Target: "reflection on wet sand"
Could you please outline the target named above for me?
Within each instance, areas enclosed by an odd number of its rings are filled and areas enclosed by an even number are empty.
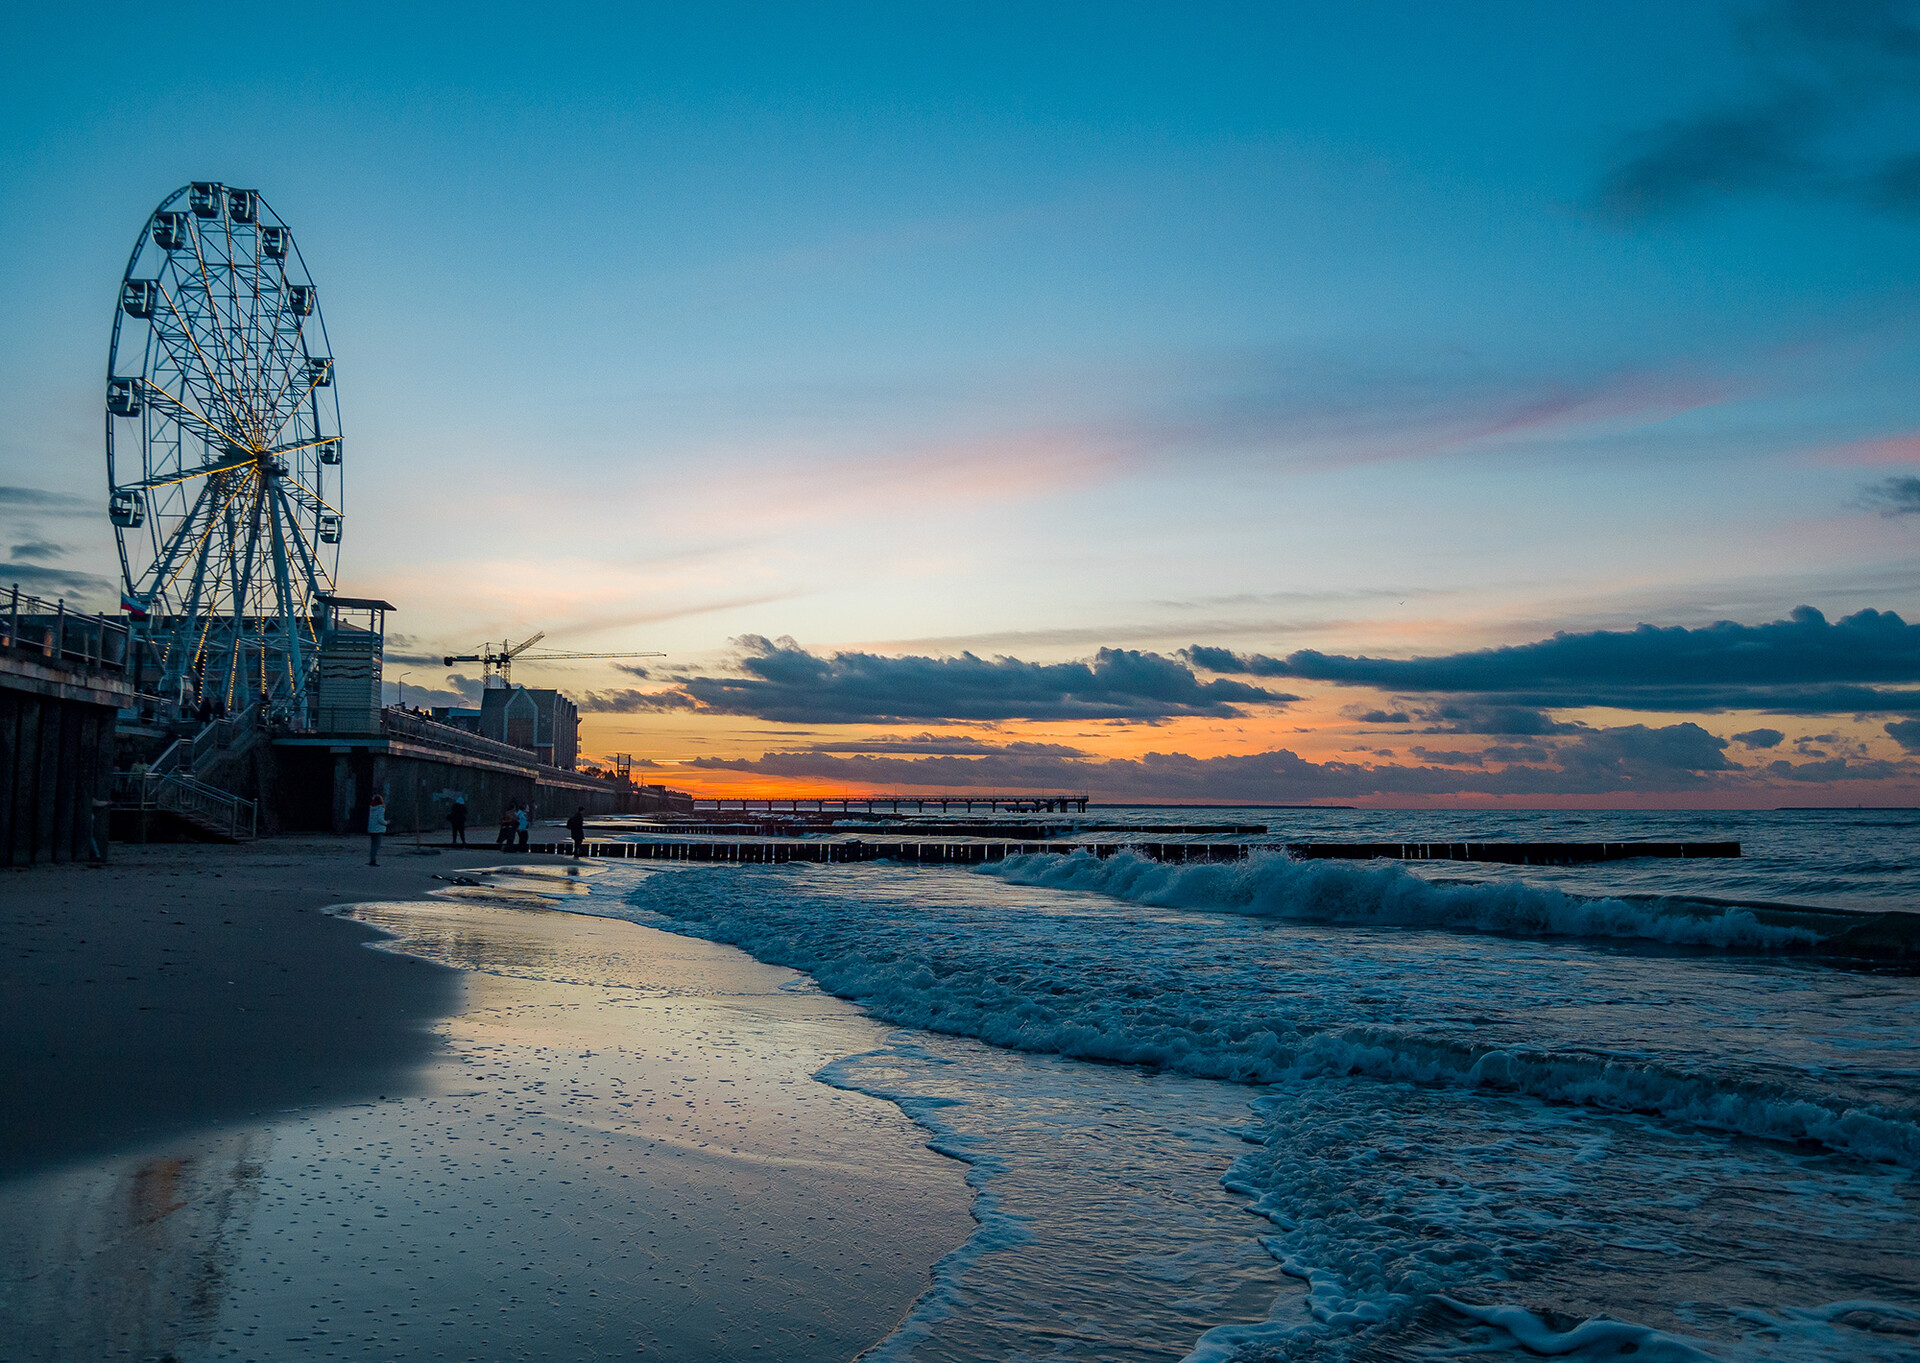
[[[926,1284],[931,1264],[973,1230],[960,1168],[934,1155],[896,1107],[810,1079],[826,1062],[876,1046],[881,1031],[854,1010],[734,951],[622,922],[542,909],[554,882],[517,874],[507,886],[456,886],[432,901],[360,906],[353,914],[395,935],[382,945],[466,969],[464,1008],[439,1027],[445,1044],[423,1096],[277,1116],[245,1129],[178,1139],[137,1159],[99,1162],[0,1185],[0,1224],[35,1228],[9,1243],[0,1359],[195,1358],[598,1358],[614,1355],[847,1359],[886,1334]]]
[[[247,1241],[272,1134],[264,1129],[209,1134],[191,1143],[190,1152],[125,1157],[0,1187],[0,1224],[5,1224],[4,1279],[0,1281],[0,1358],[94,1359],[121,1349],[143,1358],[196,1357],[212,1343],[241,1245]]]

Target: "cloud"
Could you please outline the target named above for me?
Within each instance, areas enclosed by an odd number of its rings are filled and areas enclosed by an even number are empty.
[[[1040,664],[1007,657],[890,657],[857,651],[818,656],[789,639],[743,636],[737,677],[683,677],[676,692],[709,713],[750,716],[779,723],[826,724],[918,721],[1087,720],[1148,720],[1189,716],[1237,718],[1245,705],[1281,706],[1299,697],[1228,680],[1200,681],[1186,664],[1157,654],[1107,648],[1083,662]]]
[[[1882,210],[1906,211],[1920,206],[1920,155],[1913,146],[1911,101],[1920,90],[1920,11],[1911,0],[1780,0],[1744,18],[1740,33],[1748,53],[1752,91],[1747,97],[1638,132],[1625,140],[1597,187],[1597,207],[1607,215],[1625,221],[1679,211],[1718,197],[1756,192],[1787,192],[1843,198]],[[1888,151],[1879,133],[1887,129],[1910,145]]]
[[[83,498],[70,494],[20,486],[0,485],[0,511],[17,509],[45,515],[68,516],[98,513],[101,508]]]
[[[484,684],[477,679],[452,676],[446,680],[454,684],[449,687],[435,687],[396,680],[380,683],[380,700],[383,705],[399,705],[404,698],[407,705],[426,711],[440,705],[467,711],[480,703],[480,690]]]
[[[934,756],[1001,754],[1081,758],[1090,755],[1086,750],[1063,744],[1029,741],[1016,741],[997,744],[969,735],[936,735],[925,733],[916,736],[899,738],[839,741],[809,745],[807,751],[819,753],[859,753]]]
[[[1908,625],[1895,613],[1867,609],[1831,623],[1813,607],[1800,606],[1785,620],[1750,627],[1726,620],[1698,628],[1638,626],[1634,630],[1560,634],[1529,644],[1409,659],[1345,656],[1302,650],[1279,660],[1258,655],[1241,659],[1249,673],[1414,694],[1471,693],[1479,706],[1553,708],[1596,706],[1661,711],[1765,710],[1779,713],[1920,712],[1920,691],[1883,690],[1883,685],[1920,682],[1920,625]]]
[[[1555,721],[1544,710],[1529,706],[1469,704],[1450,702],[1422,707],[1415,712],[1415,719],[1426,726],[1422,731],[1431,734],[1451,733],[1508,736],[1541,736],[1575,731],[1580,725]]]
[[[1437,750],[1415,745],[1408,750],[1424,763],[1447,766],[1484,766],[1486,759],[1483,753],[1476,751],[1450,750]]]
[[[1342,709],[1341,714],[1345,717],[1361,723],[1381,725],[1406,725],[1412,721],[1408,712],[1403,710],[1386,710],[1361,706],[1347,706]]]
[[[1753,750],[1769,749],[1779,746],[1785,736],[1780,730],[1768,728],[1759,728],[1735,734],[1731,737],[1734,742]]]
[[[1920,433],[1910,433],[1853,441],[1824,449],[1815,455],[1814,462],[1826,465],[1853,466],[1867,466],[1920,463]]]
[[[18,585],[23,591],[37,595],[67,598],[103,597],[113,593],[116,586],[115,580],[89,573],[11,562],[0,564],[0,588]]]
[[[649,692],[636,689],[619,689],[608,691],[587,691],[577,705],[581,713],[649,713],[679,710],[694,710],[697,706],[693,699],[682,691],[672,690]]]
[[[613,665],[615,670],[642,680],[649,679],[652,674],[647,667],[635,664],[615,663]]]
[[[1513,764],[1497,770],[1473,762],[1473,754],[1436,752],[1431,757],[1458,759],[1462,765],[1310,761],[1289,750],[1200,758],[1182,753],[1150,753],[1139,758],[1081,759],[1006,753],[978,756],[841,756],[817,751],[769,752],[757,759],[697,759],[688,765],[699,770],[739,772],[785,780],[826,780],[857,787],[961,790],[1087,791],[1100,800],[1186,800],[1265,803],[1399,796],[1522,796],[1648,794],[1752,789],[1754,782],[1920,777],[1919,764],[1784,764],[1786,772],[1755,773],[1728,760],[1725,742],[1690,722],[1660,727],[1637,725],[1585,731],[1553,752],[1551,763]]]
[[[1911,763],[1895,763],[1871,759],[1861,760],[1833,759],[1793,764],[1781,759],[1770,763],[1765,770],[1773,778],[1798,783],[1824,784],[1841,781],[1874,780],[1912,774],[1913,768]]]
[[[1622,155],[1603,178],[1598,197],[1601,208],[1612,217],[1633,218],[1686,207],[1710,197],[1752,190],[1780,188],[1805,181],[1816,166],[1802,145],[1816,125],[1824,123],[1827,107],[1814,91],[1789,87],[1750,107],[1719,110],[1669,122],[1630,138]]]
[[[1884,727],[1886,733],[1908,752],[1920,753],[1920,720],[1906,720],[1887,723]]]
[[[1920,514],[1920,476],[1892,476],[1862,489],[1859,501],[1863,507],[1878,511],[1886,517]]]
[[[42,562],[63,556],[69,551],[67,547],[50,541],[36,540],[12,545],[9,550],[11,558],[33,560]]]

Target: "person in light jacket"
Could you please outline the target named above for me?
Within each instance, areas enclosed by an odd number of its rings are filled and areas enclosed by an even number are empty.
[[[529,806],[517,806],[516,813],[517,850],[522,853],[528,852],[530,834],[531,810]]]
[[[379,849],[382,838],[387,830],[387,813],[383,797],[375,793],[371,798],[367,819],[367,829],[370,840],[370,852],[369,865],[377,866]]]

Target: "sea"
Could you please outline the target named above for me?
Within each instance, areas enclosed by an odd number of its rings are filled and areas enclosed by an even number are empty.
[[[1154,828],[1198,823],[1264,825],[1274,841],[1738,840],[1739,859],[1643,859],[1568,867],[1299,860],[1268,851],[1234,863],[1159,864],[1136,856],[1028,855],[986,865],[610,863],[592,893],[564,906],[737,946],[891,1025],[884,1047],[828,1062],[815,1079],[896,1103],[972,1184],[975,1233],[937,1264],[927,1291],[868,1360],[1397,1360],[1499,1357],[1662,1360],[1920,1360],[1920,975],[1913,967],[1821,955],[1822,910],[1920,914],[1920,811],[1879,809],[1747,812],[1471,811],[1105,807],[1076,818]]]

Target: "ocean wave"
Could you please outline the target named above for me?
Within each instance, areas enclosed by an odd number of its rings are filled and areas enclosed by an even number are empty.
[[[1232,863],[1162,863],[1124,852],[1105,859],[1086,854],[1023,853],[978,869],[1017,884],[1059,889],[1092,891],[1151,906],[1203,910],[1305,922],[1482,931],[1537,936],[1641,940],[1677,945],[1776,950],[1811,947],[1822,935],[1804,927],[1764,924],[1747,908],[1582,897],[1515,883],[1439,884],[1419,878],[1398,865],[1291,859],[1282,852],[1261,852]]]
[[[636,889],[632,903],[658,914],[664,925],[741,947],[763,961],[804,971],[833,993],[893,1024],[976,1038],[1007,1049],[1156,1068],[1205,1079],[1271,1086],[1342,1076],[1513,1094],[1590,1109],[1648,1115],[1746,1136],[1818,1144],[1874,1161],[1920,1169],[1920,1114],[1838,1091],[1802,1071],[1756,1065],[1685,1068],[1678,1060],[1482,1042],[1472,1033],[1435,1034],[1341,1015],[1333,1003],[1275,998],[1271,974],[1256,961],[1230,961],[1197,975],[1189,958],[1164,946],[1152,932],[1107,919],[1093,932],[1082,922],[1029,912],[966,924],[910,904],[889,907],[831,892],[814,897],[788,872],[658,876]],[[1148,870],[1237,871],[1243,879],[1134,879],[1135,886],[1186,887],[1185,899],[1260,877],[1248,868],[1166,867],[1139,862],[1114,868],[1111,885]],[[1045,875],[1049,884],[1106,871],[1112,863],[1043,854],[1011,874]]]

